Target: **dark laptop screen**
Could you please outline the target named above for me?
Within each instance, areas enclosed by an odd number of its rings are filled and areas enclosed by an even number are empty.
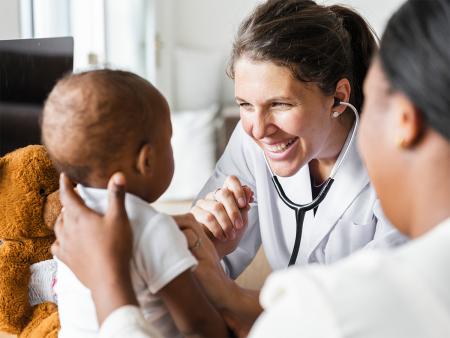
[[[62,38],[32,39],[10,40],[0,41],[0,102],[34,103],[41,105],[45,100],[48,94],[55,83],[62,75],[72,71],[73,67],[73,39],[69,37]]]
[[[59,38],[5,40],[0,42],[0,156],[15,149],[31,144],[40,144],[39,116],[44,102],[55,83],[65,74],[72,72],[73,68],[73,51],[74,47],[73,38],[69,37]]]

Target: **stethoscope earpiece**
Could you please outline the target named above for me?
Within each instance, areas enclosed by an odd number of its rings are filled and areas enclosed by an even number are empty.
[[[334,97],[334,102],[333,107],[337,107],[343,104],[346,104],[346,102],[341,101],[336,97]],[[331,116],[333,117],[331,118],[338,118],[343,112],[334,111]]]
[[[338,107],[342,104],[345,105],[348,103],[343,101],[342,101],[335,97],[334,99],[333,108]],[[342,115],[343,112],[341,113],[337,111],[334,111],[331,115],[332,118],[337,118]]]
[[[334,97],[334,102],[333,107],[338,107],[341,103],[341,101],[336,97]]]

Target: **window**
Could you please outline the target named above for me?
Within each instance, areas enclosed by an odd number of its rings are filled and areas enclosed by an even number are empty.
[[[154,0],[21,0],[22,34],[23,38],[40,37],[73,36],[75,43],[74,67],[75,71],[107,67],[129,70],[153,81],[155,77],[154,36]]]

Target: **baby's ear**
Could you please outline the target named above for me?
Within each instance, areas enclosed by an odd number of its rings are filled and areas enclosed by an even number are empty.
[[[137,164],[136,162],[137,169],[141,175],[145,175],[146,176],[150,174],[152,174],[155,161],[156,160],[155,155],[156,155],[154,149],[149,143],[145,143],[140,149],[137,159]]]

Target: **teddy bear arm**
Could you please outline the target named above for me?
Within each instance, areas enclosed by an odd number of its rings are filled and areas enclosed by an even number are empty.
[[[17,243],[11,242],[4,242],[0,247],[0,300],[0,331],[4,331],[9,333],[18,334],[23,328],[28,320],[31,313],[31,308],[28,299],[28,285],[30,278],[30,270],[29,265],[22,255],[22,251],[17,251],[18,247]]]
[[[57,338],[60,325],[58,316],[57,307],[54,303],[47,302],[40,304],[33,307],[33,311],[29,322],[19,336],[19,338]]]
[[[50,251],[50,248],[55,239],[56,238],[52,235],[44,238],[35,239],[31,240],[23,240],[24,246],[24,250],[29,253],[29,265],[42,261],[47,260],[52,258],[52,255]]]

